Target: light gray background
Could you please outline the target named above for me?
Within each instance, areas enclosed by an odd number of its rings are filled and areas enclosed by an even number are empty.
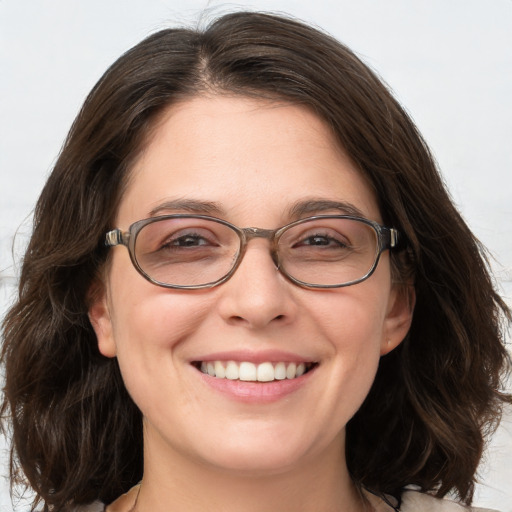
[[[207,17],[241,8],[287,12],[323,28],[350,46],[382,76],[411,114],[433,150],[456,203],[477,235],[490,249],[498,283],[508,303],[512,304],[512,104],[512,0],[314,0],[263,0],[237,3],[164,0],[0,0],[0,315],[5,311],[14,290],[17,263],[30,228],[29,215],[72,121],[86,95],[105,69],[124,51],[155,30],[177,24],[196,24],[201,15]],[[510,410],[491,445],[481,470],[482,482],[478,489],[476,503],[506,512],[512,512],[512,414]],[[0,481],[0,512],[12,512],[4,476]],[[0,472],[5,474],[6,452],[0,451]],[[21,502],[14,510],[27,510]],[[13,250],[13,237],[17,230],[18,234]]]

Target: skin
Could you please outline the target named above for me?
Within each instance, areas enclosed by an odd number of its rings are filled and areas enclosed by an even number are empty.
[[[230,281],[211,289],[191,291],[165,289],[151,284],[135,271],[125,247],[113,247],[111,264],[103,288],[89,312],[103,355],[117,358],[128,390],[144,415],[145,472],[137,506],[139,510],[166,511],[172,502],[175,511],[215,510],[256,512],[261,511],[364,510],[363,502],[351,482],[344,459],[345,426],[362,403],[374,379],[380,357],[398,345],[407,334],[412,314],[412,299],[391,283],[388,252],[384,252],[375,273],[368,280],[350,287],[327,290],[301,289],[278,273],[269,255],[268,240],[252,240],[240,266]],[[277,228],[293,220],[288,210],[298,202],[322,199],[348,202],[369,219],[382,221],[375,197],[353,163],[337,145],[325,123],[303,107],[238,97],[212,96],[194,98],[168,108],[155,127],[147,145],[135,163],[115,224],[125,231],[133,222],[157,214],[191,212],[162,208],[163,203],[182,199],[215,203],[217,210],[210,213],[241,227]],[[300,388],[277,400],[263,403],[239,401],[210,387],[191,362],[221,351],[243,351],[252,354],[280,349],[319,364]],[[340,213],[333,209],[305,214]]]

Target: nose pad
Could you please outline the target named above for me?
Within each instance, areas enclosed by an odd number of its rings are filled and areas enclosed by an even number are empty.
[[[292,321],[296,313],[296,304],[293,297],[292,285],[279,271],[279,262],[276,254],[269,253],[268,242],[261,240],[254,240],[246,250],[241,262],[233,276],[220,287],[219,293],[218,310],[225,321],[244,325],[251,328],[260,328],[274,322],[285,323]]]

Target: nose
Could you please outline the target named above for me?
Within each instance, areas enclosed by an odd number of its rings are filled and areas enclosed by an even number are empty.
[[[238,324],[253,329],[264,328],[270,324],[279,325],[290,323],[297,314],[297,305],[294,299],[294,285],[287,281],[276,267],[269,250],[269,244],[267,240],[257,239],[249,243],[241,263],[232,277],[219,288],[218,310],[225,321],[231,324]]]

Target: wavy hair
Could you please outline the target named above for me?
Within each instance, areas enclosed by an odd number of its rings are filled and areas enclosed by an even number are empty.
[[[512,314],[495,291],[484,250],[454,207],[425,143],[414,124],[377,76],[349,50],[330,36],[300,22],[276,15],[240,12],[221,17],[202,30],[165,29],[147,38],[116,61],[91,91],[75,121],[35,208],[33,233],[23,261],[18,297],[4,320],[2,359],[6,375],[2,416],[12,432],[11,479],[35,489],[35,504],[53,512],[98,499],[108,503],[136,483],[142,476],[142,418],[126,391],[115,359],[103,358],[87,315],[90,285],[105,268],[108,253],[102,243],[105,232],[110,229],[134,160],[144,146],[161,112],[178,101],[204,94],[230,94],[279,99],[310,108],[329,125],[341,145],[374,189],[385,224],[394,226],[405,235],[407,249],[392,259],[393,271],[409,283],[413,278],[417,298],[411,330],[399,348],[381,359],[376,379],[364,404],[347,426],[347,464],[355,481],[377,493],[399,494],[405,485],[415,484],[440,496],[454,490],[464,502],[471,503],[476,471],[487,434],[497,425],[503,403],[511,400],[502,390],[502,379],[509,365],[502,337]]]

